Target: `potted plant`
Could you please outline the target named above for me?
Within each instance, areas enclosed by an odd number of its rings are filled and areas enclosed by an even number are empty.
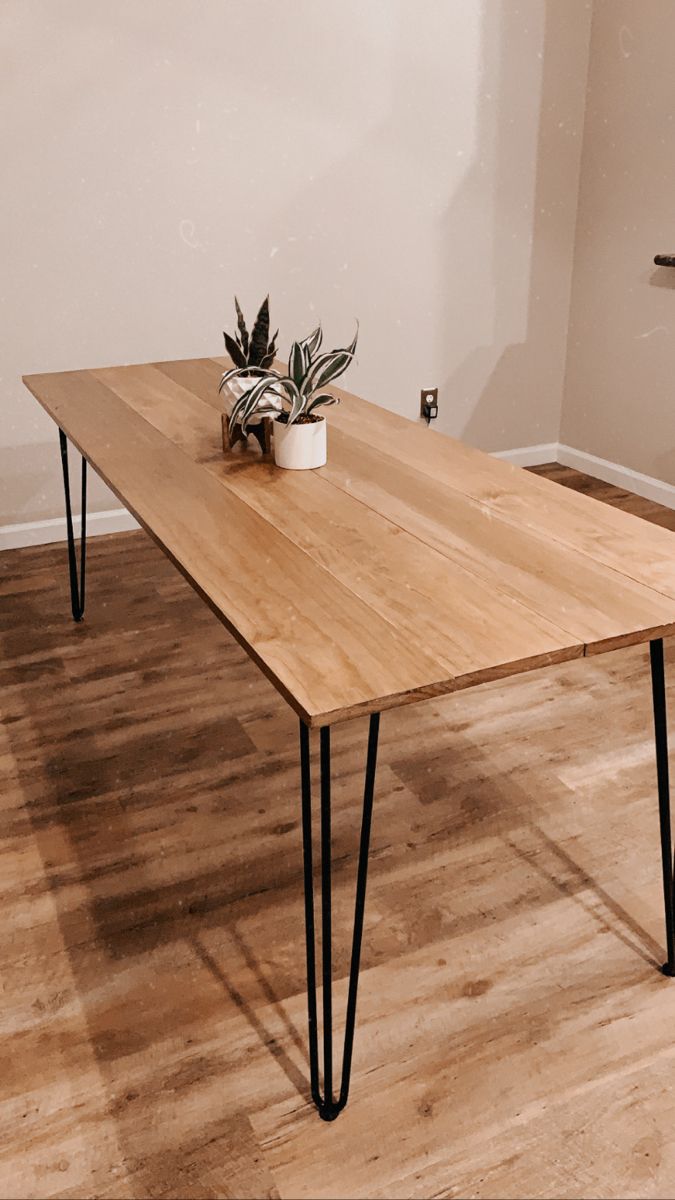
[[[348,347],[321,353],[322,331],[320,326],[307,337],[292,344],[289,356],[288,372],[285,376],[270,367],[261,368],[259,379],[233,405],[229,421],[231,441],[236,427],[240,427],[245,437],[253,422],[263,417],[272,417],[274,458],[277,465],[289,469],[313,469],[326,463],[326,420],[317,410],[324,406],[338,403],[338,398],[323,389],[342,375],[354,358],[359,330]],[[224,381],[237,375],[237,367],[223,376]],[[282,412],[278,409],[279,399],[283,405]]]
[[[269,295],[265,298],[259,310],[250,335],[236,295],[234,299],[237,318],[237,328],[233,336],[224,330],[225,348],[234,365],[233,369],[224,373],[219,386],[219,392],[225,392],[225,413],[223,417],[223,448],[231,447],[238,441],[246,442],[248,436],[241,424],[230,425],[229,419],[233,406],[258,380],[265,371],[271,367],[275,356],[278,331],[269,339],[270,320],[269,307]],[[269,450],[266,424],[261,417],[249,423],[249,431],[255,435],[263,451]],[[280,400],[276,406],[277,412],[282,408]]]

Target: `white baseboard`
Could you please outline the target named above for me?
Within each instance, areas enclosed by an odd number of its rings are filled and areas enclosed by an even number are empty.
[[[558,444],[556,460],[562,465],[571,467],[647,499],[663,505],[671,509],[675,509],[675,486],[657,479],[583,451],[577,450],[564,444]]]
[[[518,466],[525,467],[536,466],[557,461],[558,442],[523,447],[505,451],[493,452],[493,456]]]
[[[675,486],[588,453],[560,443],[544,443],[493,453],[495,457],[522,467],[536,466],[554,462],[573,468],[675,510]],[[65,517],[0,526],[0,551],[17,548],[65,541],[67,534]],[[124,508],[88,513],[87,534],[95,535],[122,532],[139,528],[138,522]],[[79,534],[79,517],[74,517],[75,532]]]
[[[560,443],[546,443],[494,453],[493,456],[522,467],[529,467],[554,462],[574,468],[589,475],[675,510],[675,486],[592,454]]]
[[[67,537],[66,520],[65,516],[57,518],[0,526],[0,551],[17,548],[65,541]],[[125,508],[87,513],[87,536],[122,532],[139,528],[138,523]],[[76,515],[73,520],[76,536],[80,529],[80,518]]]

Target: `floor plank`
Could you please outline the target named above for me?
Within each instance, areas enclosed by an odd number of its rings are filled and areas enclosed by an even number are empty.
[[[654,969],[663,956],[662,911],[647,654],[645,646],[560,665],[389,714],[383,720],[351,1101],[334,1125],[319,1123],[308,1100],[296,717],[143,533],[90,540],[87,617],[81,627],[70,623],[63,546],[24,549],[0,555],[0,750],[2,1057],[0,1080],[0,1194],[17,1197],[629,1197],[675,1197],[672,1087],[675,986]],[[343,1001],[366,727],[363,719],[335,731],[336,1007]],[[552,463],[539,472],[673,529],[675,513]]]

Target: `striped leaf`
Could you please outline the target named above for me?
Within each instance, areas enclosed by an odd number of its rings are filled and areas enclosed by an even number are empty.
[[[295,383],[289,376],[279,381],[280,385],[286,390],[288,400],[290,403],[290,410],[288,416],[288,424],[293,423],[303,410],[304,406],[304,397]]]
[[[255,413],[263,397],[277,382],[277,378],[273,376],[264,376],[251,388],[234,403],[228,424],[231,431],[239,424],[245,429],[246,424]]]
[[[322,338],[322,329],[320,324],[313,332],[301,341],[301,345],[306,348],[309,356],[309,361],[311,362],[312,357],[318,350],[321,344]]]
[[[291,347],[289,358],[289,375],[293,380],[297,387],[301,388],[306,370],[306,360],[302,345],[298,342],[294,342]]]
[[[244,408],[245,402],[244,397],[240,397],[234,404],[231,411],[228,422],[228,428],[231,434],[240,422],[240,418]]]
[[[253,387],[246,392],[245,397],[249,406],[254,408],[266,393],[275,385],[277,381],[276,377],[272,377],[265,375]]]
[[[218,390],[219,392],[234,378],[239,374],[243,373],[242,368],[231,368],[223,373],[220,380]]]
[[[242,350],[234,339],[226,332],[224,332],[225,347],[229,356],[237,367],[247,367],[247,360]]]
[[[279,330],[277,329],[268,347],[268,352],[266,356],[259,365],[264,369],[271,367],[275,357],[277,349],[277,341]]]
[[[242,418],[240,422],[241,427],[244,433],[248,435],[250,426],[259,423],[260,418],[276,412],[277,410],[264,405],[259,405],[252,411],[245,414]]]
[[[248,358],[250,365],[260,365],[268,352],[269,326],[269,296],[267,296],[260,307],[251,335]]]
[[[270,413],[278,413],[279,409],[263,399],[272,390],[275,398],[290,406],[289,422],[293,413],[296,417],[303,409],[304,400],[293,380],[289,376],[282,377],[276,372],[268,372],[255,386],[247,391],[234,406],[230,417],[229,426],[232,431],[237,423],[245,430],[254,416]]]
[[[248,376],[260,376],[262,373],[262,368],[258,368],[246,366],[232,368],[224,372],[220,381],[218,391],[222,391],[223,387],[232,380],[236,378]],[[267,368],[265,372],[266,376],[272,376],[276,379],[280,378],[280,373],[272,368]]]
[[[249,337],[243,314],[236,296],[234,297],[237,317],[239,340],[243,353],[248,360],[249,341]]]
[[[353,352],[348,349],[330,352],[322,355],[317,359],[307,377],[304,388],[305,393],[309,394],[339,377],[347,368],[353,360]]]
[[[314,397],[305,409],[308,416],[318,407],[323,406],[335,405],[339,403],[339,398],[329,393],[323,393]]]

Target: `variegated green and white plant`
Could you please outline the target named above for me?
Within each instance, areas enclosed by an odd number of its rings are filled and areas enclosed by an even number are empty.
[[[270,367],[259,372],[260,376],[255,385],[236,401],[230,415],[230,430],[239,425],[245,434],[251,424],[262,416],[274,416],[281,424],[288,425],[312,423],[322,419],[317,410],[322,407],[339,403],[338,398],[324,389],[344,373],[353,360],[357,345],[358,329],[351,344],[344,348],[321,353],[322,330],[320,324],[309,336],[292,344],[289,355],[288,373],[284,375]],[[221,388],[241,375],[245,368],[235,367],[223,374]],[[282,401],[283,411],[279,412],[279,397]]]

